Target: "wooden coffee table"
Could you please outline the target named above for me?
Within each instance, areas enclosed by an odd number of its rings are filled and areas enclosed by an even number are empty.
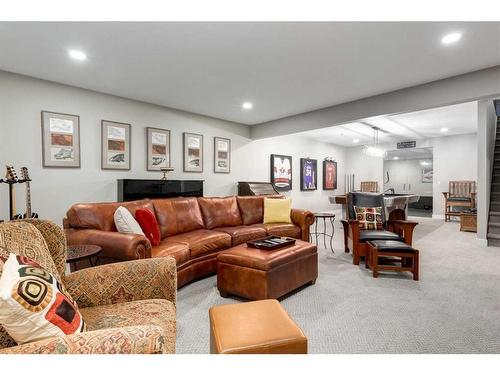
[[[69,263],[71,272],[77,271],[77,262],[88,259],[90,266],[96,266],[98,262],[98,258],[103,249],[99,246],[95,245],[70,245],[67,250],[67,254],[66,263]]]

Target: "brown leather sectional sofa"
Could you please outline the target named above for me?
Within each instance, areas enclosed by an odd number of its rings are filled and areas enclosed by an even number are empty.
[[[75,204],[68,211],[64,223],[68,244],[93,244],[101,246],[103,250],[99,259],[103,263],[155,257],[172,256],[176,259],[179,287],[193,280],[216,272],[216,257],[221,251],[253,239],[269,235],[287,236],[309,241],[309,227],[314,221],[314,215],[306,210],[292,209],[291,215],[292,223],[263,224],[263,196],[238,197],[232,196],[223,198],[181,198],[144,200],[125,202]],[[134,215],[137,208],[146,208],[155,213],[161,231],[161,243],[153,248],[148,240],[144,235],[123,234],[116,231],[113,215],[118,206],[124,206]]]

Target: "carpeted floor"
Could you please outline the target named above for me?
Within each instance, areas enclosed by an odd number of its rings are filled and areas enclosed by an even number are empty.
[[[421,282],[412,281],[410,275],[382,274],[377,280],[362,266],[353,266],[351,255],[343,252],[341,227],[336,223],[335,255],[321,246],[319,250],[319,276],[315,285],[306,287],[284,298],[281,303],[309,338],[309,353],[500,353],[500,248],[488,248],[480,246],[473,233],[460,232],[457,223],[445,223],[441,220],[418,218],[420,225],[416,228],[414,245],[421,250]],[[211,305],[242,302],[231,297],[226,299],[219,297],[214,276],[181,287],[178,294],[178,320],[177,353],[209,353],[209,333],[208,310]]]

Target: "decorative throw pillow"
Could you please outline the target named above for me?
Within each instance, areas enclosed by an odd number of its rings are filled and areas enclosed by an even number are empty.
[[[152,246],[157,246],[160,242],[160,228],[154,213],[148,209],[137,209],[135,213],[135,217],[140,226],[144,233],[144,234],[150,241]]]
[[[354,206],[355,213],[356,215],[356,219],[359,223],[360,229],[375,230],[379,230],[383,229],[381,211],[382,213],[382,207],[360,207]]]
[[[264,198],[264,213],[263,222],[264,224],[275,223],[292,223],[291,218],[291,198],[282,199]]]
[[[3,270],[0,280],[0,323],[9,334],[18,344],[22,344],[54,336],[62,336],[85,331],[85,324],[76,304],[55,277],[31,259],[11,253],[7,259],[1,259],[4,261]]]
[[[136,220],[132,215],[128,209],[120,205],[116,210],[114,214],[114,219],[115,225],[119,233],[123,233],[134,234],[140,234],[144,235],[144,233]]]

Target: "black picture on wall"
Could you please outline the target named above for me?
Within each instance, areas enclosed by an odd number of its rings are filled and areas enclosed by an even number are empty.
[[[271,160],[270,164],[271,168],[271,182],[274,186],[276,190],[281,191],[288,191],[292,190],[292,157],[284,155],[271,154]]]
[[[313,159],[305,158],[300,158],[301,173],[300,177],[301,191],[317,190],[317,160]]]

